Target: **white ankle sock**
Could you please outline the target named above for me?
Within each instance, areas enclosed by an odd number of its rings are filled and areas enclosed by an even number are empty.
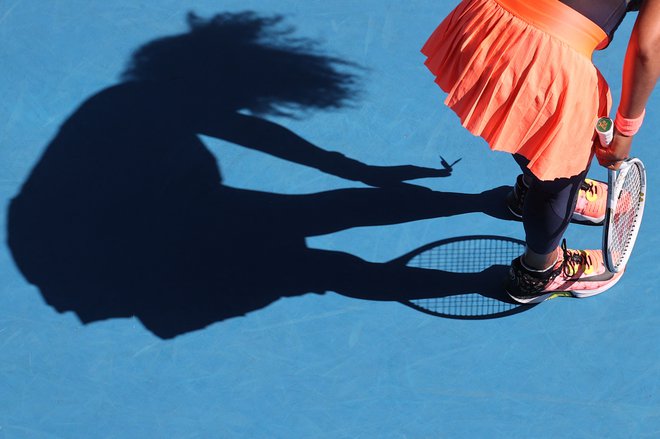
[[[527,270],[531,272],[538,273],[544,273],[549,271],[556,265],[558,261],[558,257],[556,257],[554,261],[548,268],[542,269],[535,269],[530,267],[525,263],[524,258],[524,254],[520,259],[521,265]]]

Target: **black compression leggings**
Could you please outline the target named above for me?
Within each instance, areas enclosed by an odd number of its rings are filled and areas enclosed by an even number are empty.
[[[588,169],[573,177],[557,179],[550,181],[543,181],[534,176],[527,167],[528,160],[515,153],[514,158],[521,168],[530,186],[524,201],[523,210],[523,223],[526,235],[526,244],[533,252],[541,254],[548,254],[557,248],[570,221],[576,205],[579,189],[587,173]]]

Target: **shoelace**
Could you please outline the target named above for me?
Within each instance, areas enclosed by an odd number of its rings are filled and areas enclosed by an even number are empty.
[[[594,182],[588,182],[584,180],[581,185],[581,190],[585,191],[585,195],[588,200],[594,200],[598,197],[598,193],[599,185]]]
[[[557,271],[561,270],[565,276],[570,277],[580,272],[579,270],[583,267],[583,271],[587,271],[589,267],[594,263],[591,257],[587,252],[579,250],[568,250],[566,242],[564,238],[562,241],[561,247],[563,254],[563,260],[561,265]]]
[[[535,294],[542,290],[560,274],[562,273],[569,278],[575,275],[583,266],[585,271],[593,264],[591,256],[586,252],[578,250],[568,250],[565,238],[563,239],[560,247],[563,254],[561,264],[550,272],[547,277],[537,278],[528,274],[519,273],[517,276],[518,286],[521,292],[528,295]]]

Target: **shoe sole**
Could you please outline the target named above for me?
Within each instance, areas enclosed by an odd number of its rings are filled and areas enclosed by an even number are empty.
[[[508,290],[507,293],[512,299],[518,303],[525,304],[533,304],[540,303],[546,300],[554,294],[560,293],[562,292],[556,291],[550,292],[542,294],[542,295],[527,299],[520,298],[512,295]]]
[[[568,291],[577,298],[584,298],[593,296],[601,293],[611,288],[616,285],[623,276],[623,272],[617,276],[609,283],[599,288],[592,290],[583,290],[579,292],[573,291]]]
[[[550,291],[541,295],[528,299],[524,299],[514,296],[509,292],[506,293],[515,301],[522,304],[531,304],[540,303],[548,299],[554,295],[569,294],[576,298],[585,298],[594,296],[606,291],[616,285],[623,276],[619,274],[612,282],[602,286],[602,287],[591,290],[579,290],[581,291],[566,290]]]
[[[597,218],[584,216],[574,212],[572,217],[572,221],[577,221],[583,223],[587,223],[597,225],[602,225],[604,221],[605,217],[605,215],[602,216]]]

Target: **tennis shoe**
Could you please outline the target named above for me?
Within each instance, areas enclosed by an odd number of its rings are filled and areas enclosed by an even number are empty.
[[[541,302],[556,294],[563,293],[570,293],[573,297],[582,298],[592,296],[604,292],[616,284],[624,272],[612,273],[606,268],[601,250],[575,250],[566,248],[565,239],[557,250],[558,260],[550,269],[540,272],[533,271],[523,265],[521,256],[513,260],[505,286],[507,293],[516,301],[520,303],[536,303]]]
[[[607,193],[608,187],[606,183],[586,178],[579,191],[577,203],[573,215],[573,220],[588,222],[599,225],[603,223],[606,214],[607,198]]]
[[[603,182],[591,179],[585,179],[580,187],[576,207],[573,213],[572,220],[578,222],[599,225],[603,224],[606,212],[607,196],[607,184]],[[524,201],[528,191],[528,187],[525,183],[522,175],[519,175],[514,186],[512,191],[508,194],[506,201],[509,209],[514,215],[520,218],[522,217]]]

